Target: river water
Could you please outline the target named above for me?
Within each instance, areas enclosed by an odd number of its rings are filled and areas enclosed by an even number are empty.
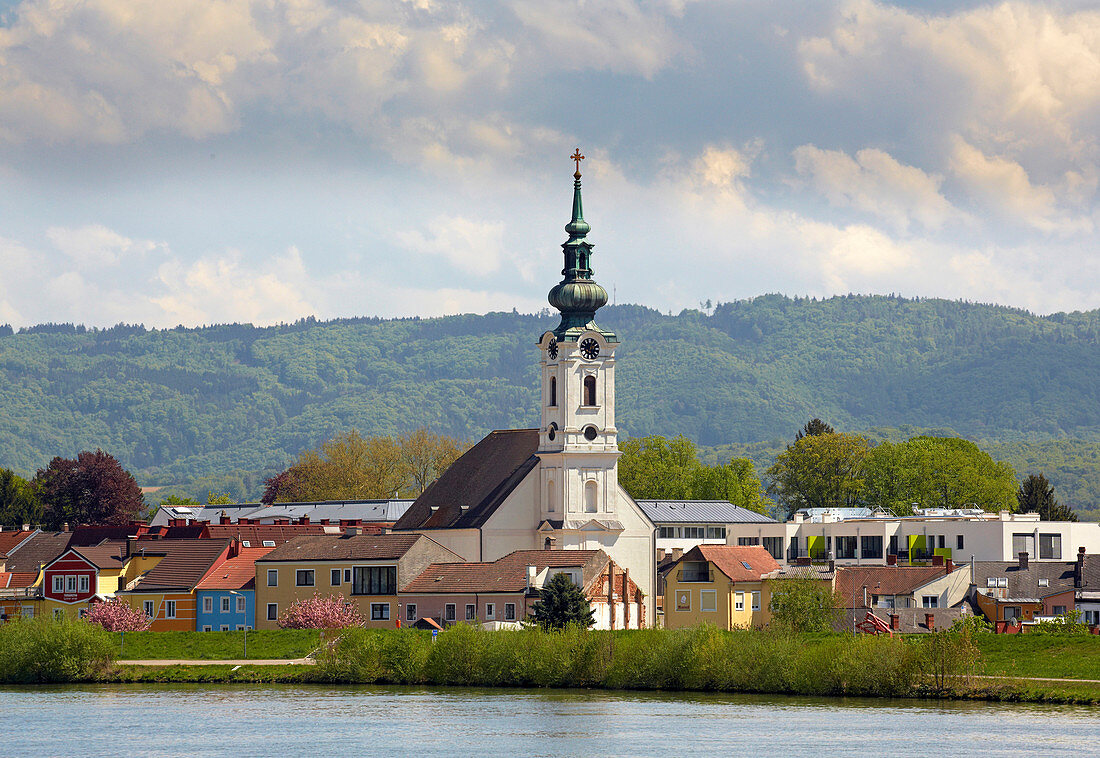
[[[252,685],[102,685],[0,689],[0,756],[273,756],[277,758],[355,756],[638,756],[862,756],[1075,756],[1100,754],[1100,708],[1083,707],[917,701],[579,691]]]

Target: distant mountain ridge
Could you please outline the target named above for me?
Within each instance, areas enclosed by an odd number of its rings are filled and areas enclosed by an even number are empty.
[[[240,469],[255,471],[283,466],[297,452],[349,427],[370,435],[394,433],[422,426],[472,440],[495,428],[529,427],[538,424],[536,339],[557,320],[544,314],[495,313],[426,319],[311,319],[263,329],[241,324],[153,331],[126,325],[101,330],[58,324],[0,332],[0,465],[31,473],[53,456],[101,446],[150,483],[164,483]],[[820,300],[769,295],[672,316],[634,304],[604,307],[598,321],[623,337],[618,360],[618,425],[623,435],[682,434],[705,446],[742,445],[788,439],[811,416],[821,416],[841,430],[877,427],[947,427],[972,438],[1016,443],[1069,437],[1100,441],[1100,311],[1039,316],[1001,306],[886,296],[847,296]]]

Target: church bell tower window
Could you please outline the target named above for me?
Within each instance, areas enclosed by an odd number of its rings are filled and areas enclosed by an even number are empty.
[[[598,498],[597,481],[589,480],[585,485],[585,496],[584,500],[586,513],[597,513]]]
[[[556,377],[551,377],[549,381],[549,407],[557,407],[557,388]]]
[[[596,377],[591,375],[584,378],[583,383],[584,406],[596,406]]]

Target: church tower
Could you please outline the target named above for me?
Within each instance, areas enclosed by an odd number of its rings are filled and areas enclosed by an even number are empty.
[[[541,519],[548,538],[563,542],[555,547],[595,548],[614,540],[619,504],[617,431],[615,425],[615,353],[620,341],[614,333],[596,325],[595,312],[608,301],[606,290],[593,280],[591,264],[592,244],[586,238],[591,226],[583,218],[580,163],[584,158],[577,150],[572,157],[578,166],[574,175],[572,217],[565,229],[569,236],[562,246],[564,256],[563,279],[549,292],[548,300],[561,314],[560,324],[539,339],[542,384],[541,421],[538,456],[541,462]],[[579,528],[598,534],[565,534]],[[549,525],[557,527],[551,537]]]

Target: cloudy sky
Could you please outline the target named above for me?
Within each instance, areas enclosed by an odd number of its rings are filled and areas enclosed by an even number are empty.
[[[592,225],[597,277],[621,301],[671,310],[763,294],[897,293],[1003,303],[1043,313],[1100,307],[1100,143],[1100,2],[875,2],[871,0],[572,0],[22,0],[0,0],[0,321],[19,326],[49,321],[167,326],[239,321],[267,324],[306,316],[400,315],[540,309],[560,270],[575,145],[584,151],[586,217]]]

